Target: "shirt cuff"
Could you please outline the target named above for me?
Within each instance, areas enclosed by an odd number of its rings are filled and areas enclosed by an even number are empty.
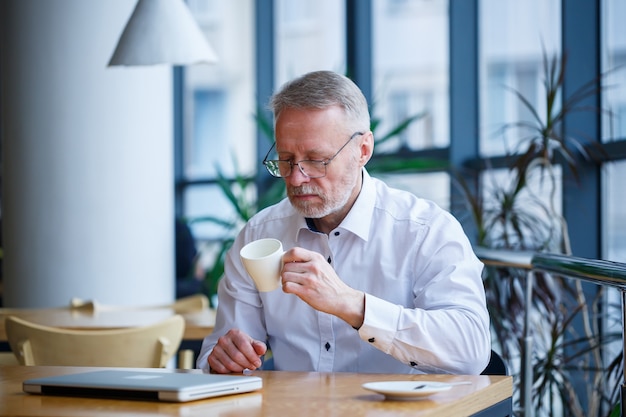
[[[402,307],[368,294],[366,294],[365,311],[364,322],[358,331],[361,339],[366,341],[385,353],[389,353],[396,335],[398,323],[402,311]]]

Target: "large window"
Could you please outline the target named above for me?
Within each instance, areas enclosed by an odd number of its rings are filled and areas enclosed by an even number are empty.
[[[479,136],[479,155],[484,158],[501,157],[523,153],[536,140],[541,125],[547,124],[547,100],[545,63],[553,60],[560,61],[561,53],[560,0],[537,0],[520,2],[515,0],[479,0],[479,107],[480,111]],[[482,172],[480,179],[486,224],[494,224],[493,229],[486,229],[486,233],[479,243],[495,247],[554,250],[560,243],[561,230],[557,224],[552,225],[550,219],[562,215],[561,204],[562,199],[561,174],[558,166],[552,171],[545,169],[532,169],[530,164],[523,182],[518,180],[519,175],[527,170],[489,169]],[[516,193],[519,185],[523,183],[522,192]],[[537,222],[542,222],[542,227],[537,227]]]
[[[446,148],[450,142],[449,131],[449,83],[448,76],[449,54],[448,29],[448,0],[372,0],[372,32],[373,54],[372,64],[373,94],[370,104],[372,117],[380,122],[373,134],[378,141],[410,117],[415,119],[407,128],[388,140],[377,142],[375,150],[376,155],[397,155],[401,158],[410,159],[409,155],[417,156],[416,152],[438,148]],[[391,185],[411,192],[421,197],[431,199],[446,209],[450,207],[449,176],[446,172],[412,173],[389,173],[375,174]]]
[[[275,17],[276,31],[275,35],[276,55],[275,60],[276,64],[275,81],[277,87],[290,80],[307,72],[318,70],[331,70],[345,74],[345,6],[343,2],[334,0],[275,0]]]
[[[603,72],[607,73],[603,98],[603,107],[608,111],[603,114],[602,137],[605,142],[624,141],[626,137],[626,28],[621,17],[626,14],[626,2],[618,0],[604,0],[602,6],[602,54]],[[603,246],[604,256],[608,259],[617,261],[626,262],[626,212],[624,208],[626,204],[626,195],[622,190],[623,185],[622,181],[626,176],[626,161],[622,161],[607,164],[603,170],[604,233]]]
[[[608,112],[603,114],[603,128],[602,137],[604,141],[613,141],[619,139],[626,139],[626,28],[622,19],[626,14],[626,2],[618,0],[604,0],[602,6],[602,55],[603,71],[607,74],[605,83],[607,87],[603,95],[603,106]]]
[[[221,191],[216,181],[220,174],[229,179],[238,175],[253,176],[256,172],[256,136],[254,93],[254,65],[255,59],[253,37],[254,29],[253,22],[254,0],[233,0],[226,2],[215,0],[188,0],[189,7],[218,55],[219,62],[215,64],[190,66],[184,69],[182,133],[181,161],[178,196],[181,208],[177,214],[186,218],[211,217],[234,221],[237,217],[233,206]],[[196,222],[191,225],[195,238],[204,241],[213,241],[221,239],[231,231],[213,222]]]
[[[605,232],[605,246],[606,258],[612,260],[622,262],[626,262],[626,212],[623,208],[626,203],[626,199],[623,190],[623,182],[626,177],[626,161],[621,161],[607,164],[605,168],[605,185],[604,189],[606,205],[606,210],[604,214],[606,223]]]
[[[404,132],[379,147],[380,152],[393,152],[401,149],[412,150],[419,150],[437,147],[446,147],[449,143],[449,127],[448,36],[448,0],[414,0],[410,1],[384,0],[372,0],[373,58],[372,69],[374,88],[374,96],[371,103],[373,116],[382,119],[377,134],[384,134],[408,117],[415,115],[423,115]]]
[[[544,52],[549,57],[560,56],[561,33],[560,20],[560,0],[531,0],[527,1],[507,0],[479,0],[480,64],[480,153],[484,156],[500,155],[509,152],[515,152],[515,146],[528,131],[517,129],[502,129],[505,125],[521,121],[532,122],[532,116],[517,95],[521,94],[542,114],[546,112],[543,85],[544,80],[543,63]]]
[[[602,5],[601,23],[602,33],[601,52],[602,70],[606,75],[605,85],[609,86],[603,91],[602,107],[608,111],[602,114],[602,140],[606,143],[621,141],[623,159],[626,134],[626,28],[621,17],[626,13],[626,2],[619,0],[603,0]],[[602,244],[602,258],[626,263],[626,212],[624,208],[626,204],[626,196],[623,191],[623,181],[626,176],[626,159],[604,164],[602,171]],[[619,334],[622,329],[620,311],[611,306],[619,306],[622,295],[615,288],[607,292],[605,309],[614,313],[615,320],[605,323],[605,332],[613,331]],[[623,353],[623,344],[617,341],[611,346],[614,354]]]

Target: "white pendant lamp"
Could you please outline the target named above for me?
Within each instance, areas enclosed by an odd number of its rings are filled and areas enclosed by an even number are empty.
[[[217,57],[214,51],[208,43],[198,24],[183,0],[139,0],[119,40],[116,48],[109,62],[108,66],[140,66],[161,64],[184,65],[199,63],[213,63],[217,61]]]

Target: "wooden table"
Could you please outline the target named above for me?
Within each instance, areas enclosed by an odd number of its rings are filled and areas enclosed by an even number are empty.
[[[50,309],[0,309],[0,342],[7,342],[4,319],[9,315],[14,315],[39,324],[58,327],[80,329],[95,329],[120,328],[150,325],[170,317],[176,313],[172,308],[118,308],[89,310],[65,308],[52,308]],[[183,340],[188,341],[201,341],[212,332],[215,322],[215,310],[207,309],[201,312],[180,314],[185,318],[186,325]]]
[[[512,376],[411,375],[382,374],[322,373],[266,371],[252,372],[263,379],[263,389],[256,392],[184,403],[162,403],[151,401],[141,401],[43,396],[22,393],[22,381],[29,378],[88,371],[99,368],[59,367],[29,367],[9,366],[0,368],[0,415],[39,416],[135,416],[139,415],[164,416],[235,416],[244,415],[249,417],[274,416],[337,416],[398,417],[402,416],[423,417],[503,416],[511,412]],[[471,381],[472,385],[461,385],[419,400],[409,401],[387,401],[382,395],[362,389],[361,385],[366,382],[385,380],[433,380],[445,382],[460,381]],[[197,369],[179,372],[202,372]],[[163,372],[177,372],[169,370]]]

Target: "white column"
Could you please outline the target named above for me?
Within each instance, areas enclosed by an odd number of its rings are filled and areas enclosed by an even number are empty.
[[[117,40],[135,5],[135,0],[1,0],[0,5],[0,40],[2,167],[2,223],[4,258],[3,285],[4,305],[8,307],[46,307],[67,305],[72,297],[125,305],[170,302],[174,297],[173,166],[172,72],[168,67],[106,67]]]

